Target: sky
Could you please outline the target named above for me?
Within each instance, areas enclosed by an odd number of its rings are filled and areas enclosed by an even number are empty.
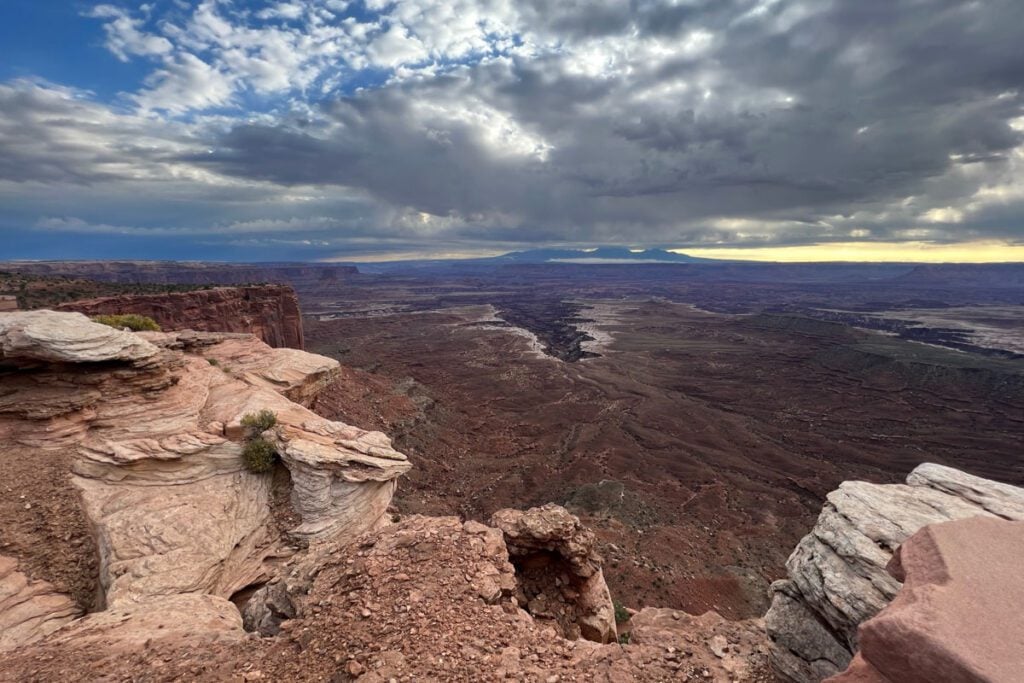
[[[157,0],[148,1],[4,0],[0,4],[0,259],[129,258],[277,261],[485,255],[539,246],[614,245],[679,249],[697,255],[787,260],[1024,260],[1024,2],[1013,0]]]

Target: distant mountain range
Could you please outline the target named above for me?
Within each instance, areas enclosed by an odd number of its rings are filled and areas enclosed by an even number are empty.
[[[699,258],[662,249],[631,250],[625,247],[599,247],[594,249],[567,249],[545,248],[513,252],[499,256],[480,260],[496,263],[547,263],[556,262],[601,264],[606,263],[712,263],[714,259]]]

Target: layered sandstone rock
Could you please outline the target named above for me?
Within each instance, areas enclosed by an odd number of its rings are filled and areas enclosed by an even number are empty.
[[[1024,618],[1019,607],[1024,603],[1024,575],[1020,574],[1024,556],[1024,523],[994,518],[978,517],[927,526],[901,545],[889,565],[890,573],[904,585],[894,600],[876,616],[862,624],[859,630],[860,653],[846,673],[829,680],[835,683],[931,683],[935,681],[1009,683],[1021,680],[1021,656],[1024,651]]]
[[[181,595],[207,596],[199,603],[210,624],[220,624],[231,594],[270,577],[274,558],[293,553],[295,544],[353,537],[382,524],[398,478],[410,465],[384,435],[322,419],[286,396],[303,397],[338,370],[336,361],[293,350],[273,350],[250,337],[200,335],[202,343],[186,344],[187,335],[150,333],[144,337],[91,322],[82,314],[39,311],[0,315],[0,436],[41,456],[55,449],[74,451],[70,475],[96,539],[104,616],[88,616],[88,622],[122,621],[172,607],[183,615],[201,607],[182,605]],[[263,435],[275,445],[291,483],[290,506],[299,521],[282,536],[272,518],[272,476],[250,473],[242,463],[242,415],[264,409],[276,412],[278,425]],[[219,358],[238,363],[235,371],[211,360]]]
[[[778,672],[788,679],[802,683],[816,682],[845,670],[858,646],[857,628],[893,600],[901,584],[885,570],[897,547],[921,528],[936,523],[979,516],[1024,521],[1024,489],[978,478],[947,467],[924,463],[909,474],[906,485],[878,485],[861,482],[845,482],[831,494],[812,532],[803,538],[787,562],[789,579],[773,583],[773,604],[766,617],[766,627],[772,642],[772,660]]]
[[[58,593],[48,582],[31,580],[18,570],[17,560],[0,555],[0,651],[36,641],[56,631],[79,616],[81,611],[68,596]]]
[[[509,509],[500,510],[491,517],[491,525],[502,530],[509,553],[518,570],[519,591],[517,597],[533,616],[558,622],[567,638],[581,637],[598,642],[613,642],[617,634],[612,599],[604,578],[594,534],[583,526],[578,519],[560,506],[550,504],[524,511]]]
[[[57,306],[58,310],[79,312],[89,315],[134,313],[151,317],[165,330],[191,330],[245,333],[254,335],[271,347],[286,347],[302,349],[304,344],[301,314],[295,292],[291,287],[282,285],[256,285],[239,287],[221,287],[201,290],[155,294],[123,295],[76,301]]]

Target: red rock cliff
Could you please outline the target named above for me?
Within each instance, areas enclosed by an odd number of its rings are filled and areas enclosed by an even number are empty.
[[[254,334],[270,346],[302,349],[304,345],[301,315],[296,295],[292,287],[280,285],[261,285],[237,287],[220,287],[212,289],[149,295],[124,295],[71,302],[58,306],[58,310],[82,312],[87,315],[134,313],[151,317],[165,330],[187,329],[217,332],[241,332]]]

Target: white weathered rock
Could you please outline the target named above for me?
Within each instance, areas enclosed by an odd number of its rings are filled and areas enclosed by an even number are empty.
[[[21,572],[17,570],[17,561],[10,557],[0,556],[0,651],[14,649],[36,641],[56,631],[79,616],[81,611],[69,596],[57,592],[52,585],[44,581],[31,581]]]
[[[928,524],[983,515],[1024,520],[1024,490],[933,464],[922,464],[908,476],[907,485],[878,485],[861,482],[845,482],[828,495],[826,504],[812,532],[803,538],[787,561],[788,580],[773,583],[773,604],[766,617],[766,626],[773,644],[772,653],[776,669],[793,681],[814,683],[845,669],[857,648],[857,626],[877,613],[893,599],[901,586],[885,569],[895,550],[903,541]]]
[[[56,313],[49,310],[0,313],[0,357],[19,358],[57,362],[86,363],[109,361],[140,361],[158,354],[157,348],[137,335],[94,322],[80,313]]]

